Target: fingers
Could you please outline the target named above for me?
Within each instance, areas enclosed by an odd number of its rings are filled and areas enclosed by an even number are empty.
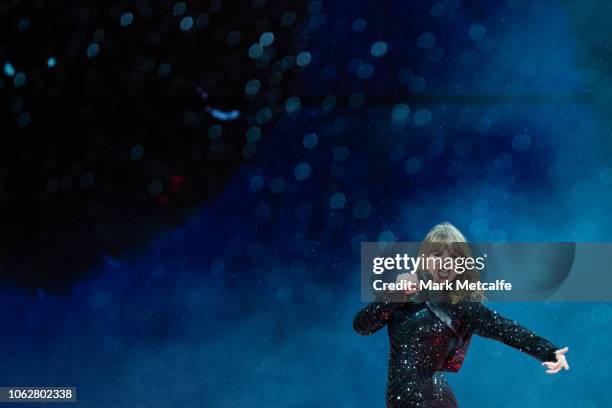
[[[565,370],[569,370],[569,364],[568,364],[565,356],[563,355],[569,351],[569,347],[565,347],[561,349],[556,351],[555,354],[557,358],[558,361],[561,362],[562,366]]]
[[[560,355],[562,356],[558,356],[558,361],[560,362],[562,366],[565,370],[569,370],[569,363],[568,365],[567,360],[564,356]]]
[[[541,364],[547,368],[546,374],[553,374],[559,372],[562,367],[563,366],[559,363],[545,362],[545,363]]]
[[[560,354],[557,357],[557,361],[555,362],[543,362],[542,365],[543,366],[547,368],[546,374],[554,374],[558,373],[561,369],[569,370],[569,365],[564,355]]]
[[[550,362],[543,362],[545,363],[541,364],[547,368],[546,374],[554,374],[560,371],[562,367],[562,366],[561,362],[554,362],[556,363]]]

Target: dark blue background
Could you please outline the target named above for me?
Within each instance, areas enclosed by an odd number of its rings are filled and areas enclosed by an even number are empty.
[[[303,89],[295,92],[303,108],[284,113],[263,127],[255,157],[233,177],[215,203],[190,210],[182,225],[152,237],[149,246],[120,259],[108,257],[89,281],[79,283],[70,296],[50,296],[41,291],[36,299],[21,290],[4,287],[0,301],[3,322],[1,383],[20,385],[75,385],[81,406],[330,407],[383,406],[388,346],[384,332],[361,338],[352,331],[352,317],[359,308],[359,242],[382,240],[418,241],[434,224],[446,220],[455,224],[473,241],[609,241],[612,231],[609,215],[612,182],[608,24],[611,9],[601,2],[508,1],[480,2],[371,1],[312,3],[304,28],[312,58],[303,75]],[[612,307],[608,304],[540,304],[490,305],[561,346],[568,346],[571,371],[548,377],[536,360],[492,341],[475,339],[460,374],[448,376],[462,406],[503,407],[546,406],[591,408],[609,406],[607,391],[612,363]],[[387,54],[374,58],[369,50],[377,40],[387,43]],[[418,46],[422,33],[433,33],[436,48]],[[320,106],[317,97],[332,95],[338,102],[334,108]],[[311,149],[304,147],[304,136],[314,131],[319,142]],[[360,17],[368,22],[363,32],[353,31],[353,22]],[[311,170],[303,181],[298,173],[306,163]]]

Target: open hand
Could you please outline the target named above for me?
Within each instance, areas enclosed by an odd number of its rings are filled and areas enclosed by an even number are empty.
[[[568,346],[561,349],[556,351],[555,350],[556,362],[544,362],[541,364],[547,368],[546,374],[555,374],[563,368],[566,370],[569,370],[569,366],[566,359],[565,354],[569,350]]]

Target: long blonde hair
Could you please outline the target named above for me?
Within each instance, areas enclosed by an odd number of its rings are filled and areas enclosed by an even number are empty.
[[[464,235],[453,225],[447,222],[443,222],[433,227],[429,232],[421,243],[419,249],[419,254],[423,254],[427,255],[436,251],[441,251],[448,248],[462,257],[472,257],[472,252],[468,243]],[[458,290],[450,290],[448,295],[452,303],[456,303],[462,300],[479,301],[484,301],[485,297],[482,291]],[[455,280],[472,282],[476,282],[480,280],[480,271],[474,267],[461,274],[457,274]]]

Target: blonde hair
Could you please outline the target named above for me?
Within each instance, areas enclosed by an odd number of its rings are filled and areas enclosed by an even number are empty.
[[[419,254],[423,254],[427,255],[436,251],[442,251],[448,248],[462,257],[472,257],[472,252],[468,243],[464,235],[453,225],[447,222],[443,222],[433,227],[429,232],[421,243],[419,249]],[[485,297],[482,291],[458,290],[453,290],[448,292],[451,303],[456,303],[462,300],[480,301],[484,301]],[[480,275],[479,270],[475,268],[471,268],[461,274],[457,274],[455,280],[472,282],[476,282],[480,280]]]

